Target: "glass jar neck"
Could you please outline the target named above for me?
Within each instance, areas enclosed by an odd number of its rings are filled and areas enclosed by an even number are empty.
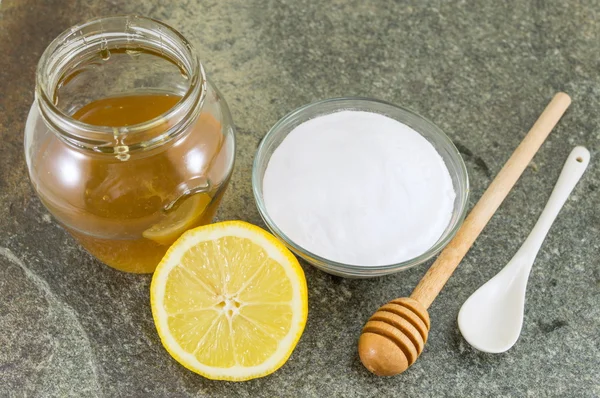
[[[42,116],[48,126],[64,141],[74,146],[100,153],[116,154],[121,160],[128,160],[130,152],[152,149],[169,141],[183,132],[199,113],[205,98],[207,81],[203,68],[188,41],[174,29],[163,23],[152,19],[136,16],[121,16],[97,19],[73,27],[59,35],[47,48],[39,61],[36,78],[36,101]],[[164,113],[150,120],[126,126],[104,126],[87,124],[72,117],[73,113],[59,106],[59,91],[64,85],[77,78],[81,71],[88,71],[102,67],[95,59],[109,60],[111,52],[137,56],[140,52],[158,57],[175,65],[186,81],[184,86],[178,86],[180,99],[174,106]],[[137,82],[135,72],[130,71],[130,82]],[[133,92],[148,83],[141,82],[139,87],[131,87]],[[103,82],[86,82],[87,86]]]

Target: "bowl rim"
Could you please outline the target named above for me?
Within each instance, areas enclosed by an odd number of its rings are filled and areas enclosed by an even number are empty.
[[[306,104],[293,110],[278,120],[261,140],[254,156],[252,171],[252,189],[256,204],[262,219],[270,230],[294,252],[312,265],[327,272],[329,268],[338,273],[348,273],[353,276],[371,276],[384,275],[411,268],[424,262],[435,256],[449,243],[459,230],[464,220],[468,206],[468,199],[470,192],[470,184],[467,169],[461,154],[452,141],[436,124],[409,108],[397,105],[386,101],[365,97],[338,97],[321,100]],[[432,127],[431,132],[440,137],[451,151],[456,155],[459,173],[464,177],[464,190],[455,193],[461,196],[462,204],[456,223],[451,230],[424,253],[408,260],[397,263],[382,265],[356,265],[343,263],[328,259],[311,252],[302,247],[289,238],[276,224],[268,213],[262,195],[259,191],[258,187],[261,183],[258,176],[259,162],[262,158],[268,142],[280,132],[283,125],[291,119],[303,114],[309,110],[334,103],[345,103],[350,102],[368,105],[370,103],[388,106],[409,114]],[[333,113],[346,109],[351,109],[351,106],[341,107],[328,113]],[[316,261],[320,264],[315,264],[312,260]],[[420,131],[414,130],[418,133],[422,135]]]

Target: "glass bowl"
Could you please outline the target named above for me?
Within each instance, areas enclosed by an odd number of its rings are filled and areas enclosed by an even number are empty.
[[[463,160],[453,143],[436,125],[410,110],[382,101],[365,98],[335,98],[312,103],[295,110],[279,120],[265,136],[259,146],[254,161],[252,175],[253,191],[259,212],[264,221],[273,234],[298,256],[321,270],[334,275],[352,278],[367,278],[385,275],[405,270],[425,262],[437,254],[442,248],[448,244],[459,228],[465,216],[468,201],[469,185],[467,171]],[[266,168],[274,151],[295,127],[313,118],[343,110],[351,110],[371,112],[387,116],[411,127],[431,143],[443,159],[451,177],[456,195],[451,220],[438,241],[426,252],[412,259],[395,264],[372,266],[362,266],[346,264],[330,260],[310,252],[293,241],[281,231],[268,214],[263,198],[263,179]]]

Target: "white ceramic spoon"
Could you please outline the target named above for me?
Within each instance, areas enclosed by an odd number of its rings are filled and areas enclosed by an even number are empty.
[[[499,353],[507,351],[516,343],[522,329],[526,288],[529,275],[536,256],[551,226],[571,192],[583,174],[589,162],[590,154],[586,148],[579,146],[573,149],[566,162],[550,197],[540,217],[525,242],[507,265],[495,276],[482,286],[469,297],[463,305],[458,315],[458,323],[460,331],[467,342],[478,350],[490,353]]]

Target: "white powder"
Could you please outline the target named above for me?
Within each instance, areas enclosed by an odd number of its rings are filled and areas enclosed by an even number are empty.
[[[324,258],[353,265],[387,265],[411,259],[426,252],[440,237],[451,219],[455,194],[449,172],[441,157],[430,143],[412,128],[385,116],[373,113],[357,111],[340,111],[307,121],[294,129],[273,153],[264,176],[263,192],[266,209],[276,225],[293,241],[307,250]]]

